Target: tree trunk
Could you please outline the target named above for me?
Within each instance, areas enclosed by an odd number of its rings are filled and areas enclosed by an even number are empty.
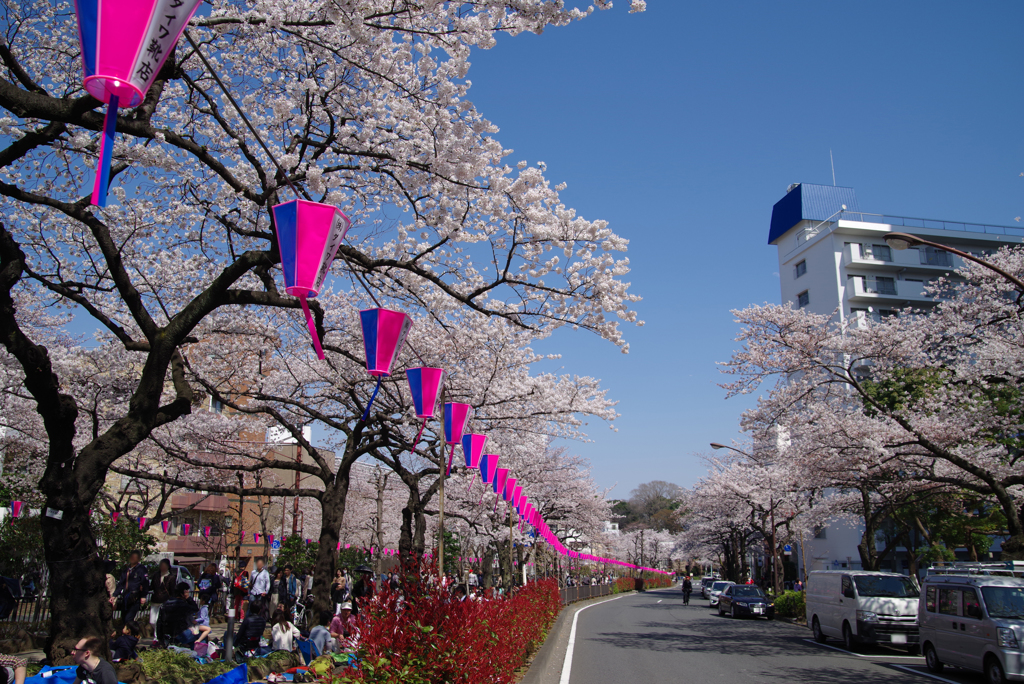
[[[104,564],[97,554],[96,542],[89,524],[88,508],[49,501],[47,506],[62,505],[63,517],[59,520],[44,515],[42,519],[44,548],[48,566],[51,619],[49,636],[44,649],[54,665],[72,665],[71,651],[79,639],[86,635],[109,635],[112,630],[110,605],[106,595]]]
[[[328,487],[321,496],[321,525],[317,558],[313,570],[313,590],[314,602],[312,608],[314,616],[318,616],[321,610],[333,610],[331,603],[331,588],[337,564],[339,535],[344,516],[349,485],[349,468],[343,473],[339,471],[333,483],[328,483]]]
[[[481,570],[481,580],[482,586],[486,589],[493,588],[493,569],[494,551],[489,545],[484,551]]]

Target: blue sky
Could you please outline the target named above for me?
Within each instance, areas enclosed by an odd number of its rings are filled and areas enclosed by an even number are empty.
[[[737,438],[739,415],[753,400],[725,400],[716,363],[730,357],[737,331],[729,309],[779,300],[777,252],[766,243],[771,208],[791,182],[830,183],[829,149],[833,151],[837,184],[854,187],[864,212],[1010,225],[1024,210],[1024,148],[1021,134],[1024,3],[881,2],[691,2],[649,0],[646,14],[627,14],[628,2],[621,0],[614,9],[539,36],[500,37],[496,47],[473,56],[471,101],[501,129],[496,138],[515,151],[510,160],[546,161],[551,182],[568,182],[563,199],[586,217],[607,219],[617,233],[631,240],[632,289],[645,298],[638,309],[647,326],[627,330],[632,352],[624,356],[611,344],[579,332],[561,332],[538,349],[563,353],[558,369],[600,377],[619,403],[618,433],[592,424],[593,443],[571,446],[592,461],[595,480],[621,498],[639,483],[658,478],[689,486],[705,473],[697,455],[711,442]]]

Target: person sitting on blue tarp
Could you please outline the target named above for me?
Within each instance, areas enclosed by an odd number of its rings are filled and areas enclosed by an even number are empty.
[[[188,583],[182,582],[174,588],[173,597],[162,605],[157,624],[157,636],[164,644],[173,643],[178,644],[191,648],[199,635],[191,630],[193,616],[199,612],[199,607],[191,597]]]
[[[111,661],[129,660],[137,658],[136,647],[139,641],[140,629],[136,621],[127,621],[120,633],[114,632],[110,641]]]
[[[260,646],[260,640],[266,628],[266,621],[261,615],[262,608],[261,601],[257,599],[250,603],[249,610],[240,624],[234,639],[234,648],[239,653],[248,653],[257,651]]]

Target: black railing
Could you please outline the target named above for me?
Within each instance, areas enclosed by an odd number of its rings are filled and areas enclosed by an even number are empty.
[[[613,585],[607,584],[603,585],[589,585],[562,587],[560,592],[563,605],[567,605],[574,602],[613,594]]]
[[[23,598],[17,599],[10,611],[0,622],[7,623],[20,623],[31,624],[49,620],[49,597],[40,595],[32,599],[27,600]]]

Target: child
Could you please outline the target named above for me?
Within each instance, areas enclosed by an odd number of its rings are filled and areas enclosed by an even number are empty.
[[[120,635],[113,633],[109,644],[110,648],[112,661],[117,661],[133,659],[137,657],[135,650],[139,640],[140,629],[137,623],[133,620],[128,620],[122,629]]]
[[[194,619],[194,629],[198,629],[198,636],[195,643],[202,642],[208,638],[211,631],[209,624],[209,612],[208,597],[204,596],[200,596],[199,604],[200,608],[199,612]]]

